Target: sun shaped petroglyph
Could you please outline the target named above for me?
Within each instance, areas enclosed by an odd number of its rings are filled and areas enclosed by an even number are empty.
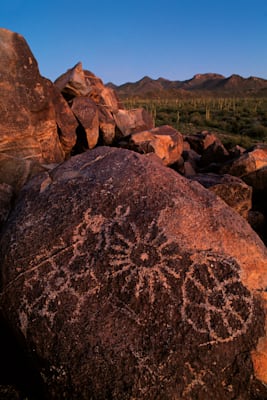
[[[211,344],[221,342],[228,342],[245,333],[252,320],[253,310],[253,299],[250,293],[243,285],[240,279],[239,272],[239,268],[235,261],[214,253],[202,252],[196,256],[188,270],[182,286],[183,303],[181,311],[183,320],[190,324],[196,332],[203,334],[208,334],[210,339],[201,345]]]
[[[103,231],[103,235],[98,245],[107,255],[109,262],[110,269],[105,274],[107,278],[116,279],[122,278],[121,293],[129,290],[132,285],[134,288],[134,294],[137,299],[143,294],[148,295],[148,299],[152,304],[155,300],[155,288],[159,286],[167,291],[171,291],[171,282],[180,279],[180,274],[177,269],[180,258],[177,245],[169,240],[158,227],[157,223],[154,219],[146,229],[140,229],[135,222],[130,222],[128,217],[130,212],[130,208],[117,207],[115,218],[106,225]]]

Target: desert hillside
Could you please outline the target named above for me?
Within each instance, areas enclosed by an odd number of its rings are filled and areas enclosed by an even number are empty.
[[[168,98],[176,97],[211,96],[237,96],[241,97],[252,96],[258,96],[262,97],[267,95],[267,80],[259,77],[254,77],[244,78],[235,74],[228,77],[214,73],[208,73],[204,74],[197,74],[190,79],[183,81],[173,81],[163,78],[153,79],[147,76],[136,82],[131,82],[120,85],[115,85],[111,83],[107,84],[107,86],[113,88],[121,98],[133,97],[134,96],[141,98],[155,98],[159,97]]]

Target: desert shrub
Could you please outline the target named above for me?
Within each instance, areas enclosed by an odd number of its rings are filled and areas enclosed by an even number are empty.
[[[199,126],[203,125],[204,121],[204,119],[200,113],[201,112],[195,112],[191,113],[191,114],[189,118],[191,123],[195,125]]]
[[[224,145],[227,149],[230,149],[235,146],[238,145],[246,149],[250,148],[251,147],[255,144],[255,142],[251,137],[244,135],[227,135],[227,137],[225,137],[221,138],[221,140]]]
[[[247,148],[251,142],[255,143],[258,141],[267,141],[267,98],[258,99],[254,98],[207,98],[203,97],[195,98],[180,98],[176,97],[170,98],[147,98],[139,99],[136,97],[127,99],[124,103],[127,108],[145,107],[152,115],[157,126],[168,124],[185,133],[193,133],[202,130],[211,129],[229,137],[230,144],[239,144]]]
[[[246,135],[250,136],[248,137],[256,138],[262,140],[267,139],[267,127],[266,127],[261,124],[256,124],[251,127],[251,128],[246,130]]]

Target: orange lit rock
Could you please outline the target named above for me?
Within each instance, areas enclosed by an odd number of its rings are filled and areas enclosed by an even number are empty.
[[[156,128],[145,131],[135,133],[131,135],[130,146],[136,150],[141,153],[147,153],[154,152],[162,161],[164,165],[170,165],[178,161],[182,155],[183,149],[183,138],[181,134],[176,130],[170,126],[166,125]]]
[[[116,124],[121,136],[126,136],[130,134],[147,130],[154,128],[154,124],[153,120],[151,116],[145,109],[141,108],[126,110],[121,109],[114,113],[114,117]]]
[[[128,150],[104,147],[99,147],[70,159],[52,171],[36,176],[22,190],[16,206],[9,218],[0,243],[1,280],[2,286],[1,307],[11,327],[23,335],[28,347],[42,363],[38,364],[46,387],[48,398],[65,398],[88,399],[105,399],[109,398],[150,400],[159,399],[230,399],[250,400],[255,397],[252,391],[261,384],[255,379],[255,375],[266,382],[265,292],[267,285],[267,249],[247,222],[219,198],[196,182],[192,182],[154,160],[155,156],[141,155]],[[262,398],[267,398],[267,389],[262,386]]]

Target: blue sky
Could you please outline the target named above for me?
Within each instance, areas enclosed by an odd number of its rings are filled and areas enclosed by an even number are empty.
[[[105,83],[111,81],[117,84],[136,81],[147,75],[153,78],[162,77],[173,80],[183,80],[191,78],[196,73],[214,72],[229,76],[234,73],[244,76],[257,76],[267,79],[267,0],[134,0],[45,0],[1,0],[0,26],[22,34],[27,41],[38,63],[41,75],[53,80],[81,60],[84,68],[90,70],[102,79]]]

